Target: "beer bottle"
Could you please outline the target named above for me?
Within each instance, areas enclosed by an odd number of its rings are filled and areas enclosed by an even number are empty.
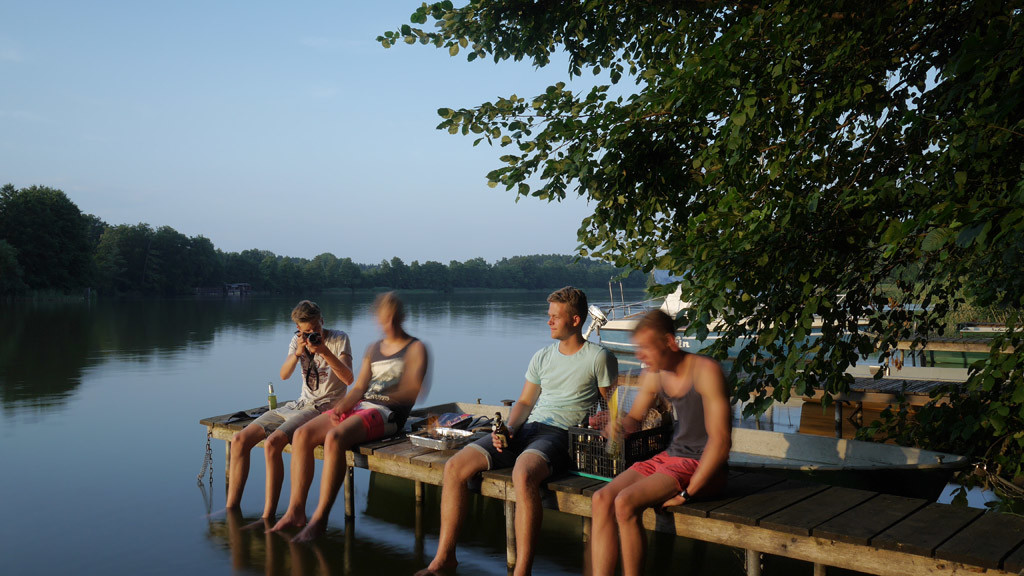
[[[268,395],[268,405],[270,410],[276,409],[277,405],[277,398],[275,393],[274,388],[272,383],[268,383],[269,394]]]
[[[492,429],[495,436],[497,437],[502,449],[508,448],[510,431],[503,421],[501,413],[496,413]]]

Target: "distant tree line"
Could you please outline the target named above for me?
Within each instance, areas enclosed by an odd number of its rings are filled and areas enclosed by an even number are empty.
[[[326,252],[310,259],[281,256],[262,249],[228,252],[217,249],[209,239],[200,235],[189,237],[166,225],[155,229],[147,223],[110,225],[96,216],[84,213],[60,190],[39,186],[17,189],[9,183],[0,189],[0,294],[15,295],[35,291],[69,292],[91,286],[104,295],[153,295],[172,296],[192,293],[196,287],[214,287],[229,283],[249,283],[254,291],[272,293],[318,292],[329,289],[379,288],[450,290],[456,288],[486,288],[547,289],[569,284],[592,287],[601,286],[626,271],[604,262],[565,255],[540,255],[508,257],[491,264],[480,258],[444,263],[433,261],[405,263],[398,256],[370,266]],[[645,276],[635,271],[622,281],[627,288],[644,288]]]

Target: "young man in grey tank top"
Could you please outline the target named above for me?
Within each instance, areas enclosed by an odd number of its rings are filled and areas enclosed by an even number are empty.
[[[662,311],[656,310],[647,314],[636,326],[633,335],[637,357],[647,366],[641,377],[641,388],[628,415],[622,419],[622,433],[634,433],[659,394],[667,398],[676,410],[675,432],[669,449],[646,461],[636,463],[595,494],[592,500],[593,519],[591,549],[593,574],[597,576],[614,574],[621,544],[621,553],[624,576],[640,575],[644,567],[644,534],[641,522],[643,510],[650,506],[683,504],[697,495],[708,496],[724,487],[727,460],[731,444],[731,409],[721,368],[713,359],[681,351],[676,341],[673,320]]]

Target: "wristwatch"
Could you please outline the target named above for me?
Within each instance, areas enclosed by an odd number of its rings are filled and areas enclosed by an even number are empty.
[[[688,493],[686,489],[684,489],[680,492],[680,496],[684,499],[684,502],[687,501],[691,500],[692,496]]]

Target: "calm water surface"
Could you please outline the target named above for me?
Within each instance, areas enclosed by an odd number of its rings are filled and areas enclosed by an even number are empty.
[[[253,574],[409,574],[425,565],[435,551],[439,520],[439,492],[428,488],[423,508],[416,509],[412,482],[356,471],[357,518],[346,526],[342,505],[336,507],[327,536],[311,547],[291,545],[285,538],[239,529],[262,512],[264,467],[261,452],[255,451],[240,517],[206,512],[224,507],[224,442],[214,441],[214,489],[195,485],[205,448],[205,431],[198,419],[265,404],[267,381],[274,381],[281,400],[298,396],[299,376],[283,383],[276,377],[294,327],[288,316],[297,299],[252,298],[81,303],[21,303],[0,306],[0,493],[3,497],[0,546],[3,574]],[[532,353],[548,343],[545,292],[495,295],[408,295],[408,331],[428,343],[434,365],[428,405],[456,400],[493,402],[517,397]],[[477,497],[463,529],[458,574],[505,574],[504,522],[501,503]],[[740,552],[662,535],[652,536],[647,573],[744,574]],[[535,573],[547,575],[578,574],[587,572],[579,519],[546,510]],[[327,326],[349,332],[357,355],[380,335],[369,310],[372,295],[319,297]],[[769,557],[766,574],[811,574],[810,565]],[[286,479],[280,511],[286,507],[289,487]]]

